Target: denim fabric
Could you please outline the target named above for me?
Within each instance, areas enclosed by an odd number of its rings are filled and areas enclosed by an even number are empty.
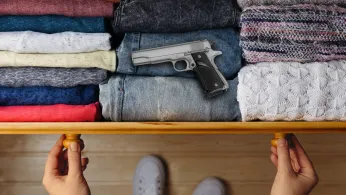
[[[32,31],[44,33],[56,33],[68,31],[90,33],[101,33],[105,32],[105,25],[104,18],[100,17],[75,17],[75,18],[63,16],[51,15],[44,16],[0,16],[0,32],[23,31]]]
[[[114,16],[113,27],[115,32],[185,32],[206,29],[219,28],[233,26],[238,26],[239,16],[240,18],[240,11],[232,0],[121,0],[119,7],[115,11]]]
[[[146,77],[123,75],[113,75],[108,82],[100,85],[100,102],[102,106],[102,112],[105,119],[115,121],[241,121],[241,115],[236,97],[237,97],[237,89],[238,79],[228,81],[230,88],[225,94],[211,98],[207,98],[204,94],[199,82],[195,79],[188,78],[168,77]]]
[[[98,101],[98,95],[99,89],[97,85],[92,85],[90,86],[81,86],[69,88],[40,87],[32,87],[14,88],[0,87],[0,106],[5,106],[28,105],[46,105],[61,104],[80,105],[84,105],[93,103]]]
[[[230,28],[205,30],[183,33],[160,33],[156,34],[144,33],[126,33],[123,42],[117,50],[118,63],[117,72],[127,74],[133,74],[147,76],[168,76],[191,77],[196,75],[192,72],[183,72],[183,73],[175,71],[171,62],[153,65],[146,65],[138,67],[133,67],[131,56],[132,51],[174,44],[206,39],[210,41],[214,50],[218,50],[223,52],[223,55],[215,57],[215,62],[221,72],[222,72],[226,79],[234,79],[241,68],[241,49],[239,45],[239,34]]]

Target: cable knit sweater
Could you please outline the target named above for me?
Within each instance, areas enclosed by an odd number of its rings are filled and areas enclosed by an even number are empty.
[[[265,5],[288,5],[307,4],[315,4],[334,5],[332,4],[341,5],[345,5],[346,7],[346,1],[344,0],[237,0],[237,1],[239,5],[242,9],[252,6]]]
[[[270,63],[260,63],[244,67],[239,73],[239,81],[237,98],[239,103],[243,121],[261,120],[268,121],[299,121],[303,120],[308,121],[326,121],[336,120],[346,121],[346,61],[330,61],[332,62],[302,64],[295,62],[286,63],[282,62]]]

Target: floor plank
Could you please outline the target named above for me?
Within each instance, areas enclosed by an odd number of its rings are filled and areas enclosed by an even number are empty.
[[[132,189],[131,184],[134,170],[139,159],[144,155],[155,153],[165,160],[168,171],[168,181],[169,195],[190,195],[199,181],[208,176],[217,176],[226,181],[229,186],[229,195],[251,195],[255,192],[260,195],[269,194],[275,174],[275,169],[269,159],[269,142],[273,135],[82,135],[87,147],[83,155],[90,157],[90,163],[85,175],[91,187],[93,194],[111,195],[109,194],[131,194]],[[59,135],[0,135],[0,195],[40,195],[47,194],[41,184],[47,153],[56,141]],[[298,135],[314,163],[320,177],[320,183],[311,195],[324,195],[328,193],[335,195],[344,194],[346,187],[346,135],[340,134],[316,134],[312,135]]]
[[[0,187],[1,188],[0,195],[18,195],[22,194],[29,195],[47,195],[47,193],[43,187],[43,186],[38,183],[20,184],[14,184],[1,184]],[[271,188],[271,184],[231,184],[227,188],[228,195],[249,195],[253,194],[260,195],[269,195]],[[90,182],[89,185],[91,189],[92,194],[97,195],[132,195],[132,185],[120,185],[104,184],[94,183]],[[311,194],[312,195],[327,195],[325,194],[342,195],[346,190],[346,186],[342,185],[320,185],[315,188]],[[167,189],[168,195],[191,195],[195,188],[197,184],[184,185],[178,184],[171,184],[166,187]]]

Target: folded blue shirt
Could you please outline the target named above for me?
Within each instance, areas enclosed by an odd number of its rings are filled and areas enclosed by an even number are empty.
[[[212,49],[215,50],[221,51],[223,54],[215,58],[215,64],[228,80],[234,79],[237,75],[242,66],[242,58],[241,60],[242,51],[239,45],[239,34],[231,28],[226,28],[222,29],[202,30],[193,32],[181,33],[126,33],[126,34],[121,44],[117,49],[118,65],[116,72],[126,74],[132,74],[144,76],[166,76],[189,77],[195,77],[194,71],[184,72],[178,72],[173,68],[173,64],[169,62],[153,65],[145,65],[138,67],[134,67],[131,56],[132,51],[158,47],[207,39],[212,45]],[[184,67],[185,65],[178,61],[177,66],[180,67]]]
[[[5,106],[28,105],[47,105],[60,104],[81,105],[85,105],[93,103],[98,101],[99,89],[98,85],[92,85],[88,86],[80,86],[69,88],[42,87],[28,87],[16,88],[0,87],[0,106]]]
[[[0,32],[21,31],[34,31],[44,33],[56,33],[68,31],[80,32],[89,33],[100,33],[105,32],[105,23],[103,17],[71,17],[52,15],[48,15],[44,16],[0,16]]]

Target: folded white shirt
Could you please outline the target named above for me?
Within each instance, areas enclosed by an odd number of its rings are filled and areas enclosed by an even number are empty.
[[[110,41],[111,35],[107,33],[89,33],[67,32],[52,34],[48,34],[29,31],[24,31],[22,32],[0,32],[0,50],[5,51],[9,51],[19,53],[77,53],[99,51],[107,51],[111,49],[111,45]]]

